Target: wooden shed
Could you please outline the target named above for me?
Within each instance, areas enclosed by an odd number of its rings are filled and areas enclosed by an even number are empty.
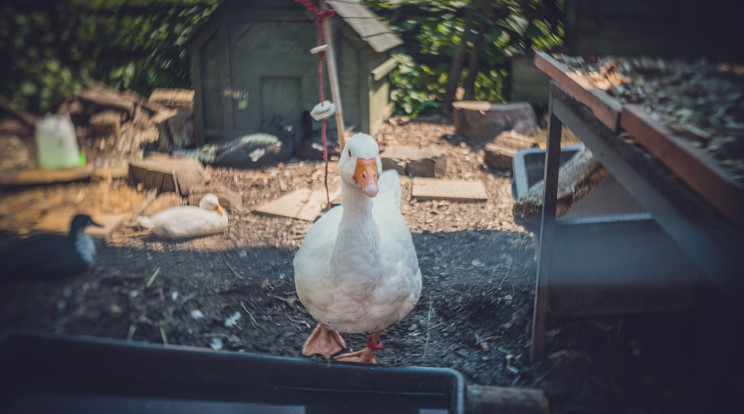
[[[207,141],[223,137],[234,131],[257,130],[264,115],[278,114],[295,127],[299,128],[302,111],[312,109],[319,101],[317,56],[309,52],[317,45],[317,27],[314,22],[314,15],[294,0],[225,0],[186,42],[186,49],[190,52],[193,85],[195,90],[194,114],[196,139]],[[326,5],[337,12],[330,19],[345,127],[374,135],[382,123],[391,113],[389,74],[396,66],[389,52],[403,41],[387,29],[373,12],[358,0],[327,0]],[[325,68],[324,93],[327,100],[332,98]],[[335,121],[330,118],[329,131],[335,131]]]

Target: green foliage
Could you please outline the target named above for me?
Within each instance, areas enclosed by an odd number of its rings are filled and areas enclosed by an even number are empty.
[[[417,65],[409,55],[403,54],[398,54],[393,56],[398,61],[398,66],[391,76],[391,81],[394,86],[391,92],[391,100],[396,104],[396,113],[400,115],[407,114],[414,117],[425,114],[439,112],[442,104],[434,98],[444,92],[438,89],[442,85],[441,78],[441,73],[425,65]]]
[[[396,113],[414,116],[441,108],[445,92],[448,73],[459,43],[465,36],[469,49],[472,48],[479,23],[483,22],[488,27],[475,81],[475,99],[496,102],[505,102],[508,76],[509,58],[524,53],[532,48],[546,50],[560,46],[564,35],[563,28],[553,10],[549,10],[547,0],[492,0],[488,1],[472,0],[451,1],[445,0],[405,0],[396,2],[380,1],[365,1],[377,14],[384,18],[404,41],[405,59],[393,73],[392,98],[396,106]],[[469,33],[464,32],[469,23],[473,30]],[[559,0],[556,6],[561,7],[563,2]]]
[[[42,112],[53,108],[63,98],[79,91],[84,82],[92,78],[119,88],[131,88],[147,96],[154,87],[190,87],[189,62],[182,47],[190,34],[215,8],[220,0],[72,0],[53,2],[38,0],[13,0],[0,5],[0,61],[10,63],[0,66],[0,93],[18,106],[34,112]]]

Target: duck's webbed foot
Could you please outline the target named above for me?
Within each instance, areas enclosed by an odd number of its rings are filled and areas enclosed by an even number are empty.
[[[338,332],[325,327],[321,322],[316,327],[303,345],[302,354],[306,356],[310,356],[315,354],[319,354],[329,358],[346,348],[345,342]]]
[[[342,354],[334,358],[335,360],[345,362],[376,363],[375,354],[376,351],[382,348],[382,344],[380,337],[381,332],[375,332],[367,338],[366,347],[360,351]]]

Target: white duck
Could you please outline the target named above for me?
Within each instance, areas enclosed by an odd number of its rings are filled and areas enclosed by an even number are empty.
[[[372,332],[363,350],[338,356],[336,360],[375,363],[375,351],[381,348],[380,336],[383,329],[405,317],[419,300],[422,282],[415,249],[410,231],[400,210],[401,194],[399,177],[395,170],[385,171],[380,178],[381,163],[377,144],[371,136],[359,133],[349,139],[339,159],[339,167],[341,178],[341,206],[334,208],[316,222],[306,236],[294,259],[295,283],[298,296],[310,313],[319,323],[303,346],[303,355],[319,354],[330,357],[347,347],[339,332],[352,333]]]
[[[199,207],[191,206],[184,206],[174,207],[158,212],[150,217],[138,216],[139,223],[144,227],[151,229],[153,233],[163,239],[169,239],[202,236],[221,232],[227,227],[228,219],[225,211],[219,203],[218,198],[215,194],[207,193],[200,201]]]

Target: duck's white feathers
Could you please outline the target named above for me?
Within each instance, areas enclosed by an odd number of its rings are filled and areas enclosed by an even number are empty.
[[[170,208],[157,213],[149,217],[137,216],[139,223],[144,227],[151,229],[154,234],[164,239],[204,236],[221,232],[227,227],[228,219],[226,213],[218,213],[215,209],[217,202],[215,196],[208,198],[209,193],[200,203],[200,207],[190,206],[182,206]]]
[[[381,330],[405,317],[417,303],[421,289],[421,276],[411,235],[406,222],[400,211],[401,190],[397,172],[391,170],[383,173],[378,182],[380,190],[379,194],[371,200],[351,184],[342,180],[342,205],[333,209],[315,223],[306,236],[294,260],[295,280],[298,295],[301,301],[316,320],[340,332],[356,333]]]

